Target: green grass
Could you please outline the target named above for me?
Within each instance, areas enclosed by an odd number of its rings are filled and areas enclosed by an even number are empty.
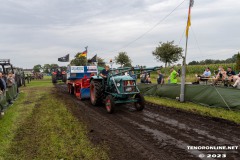
[[[27,84],[26,82],[26,86],[29,87],[49,87],[53,86],[52,82],[51,81],[51,76],[44,76],[44,79],[42,80],[33,80],[29,82],[31,83]]]
[[[18,128],[27,118],[32,111],[34,107],[35,103],[34,101],[28,102],[30,104],[26,105],[27,100],[26,102],[27,93],[23,92],[21,92],[18,98],[11,107],[9,107],[0,121],[0,159],[6,154],[6,150],[11,146],[11,142],[12,142],[15,136],[15,133]],[[37,98],[41,95],[39,93],[35,93],[37,94],[32,95],[32,98]]]
[[[52,96],[52,92],[56,91],[48,78],[47,78],[43,80],[33,80],[28,87],[21,88],[21,93],[17,101],[9,108],[7,110],[4,117],[0,121],[0,159],[109,159],[106,152],[107,148],[100,145],[96,146],[91,143],[87,136],[87,131],[86,126],[72,115],[67,109],[64,103],[56,97]]]
[[[5,153],[7,148],[11,147],[10,146],[10,144],[13,139],[15,134],[14,133],[18,127],[19,124],[26,119],[26,114],[27,116],[30,111],[31,113],[31,107],[25,108],[23,104],[24,99],[25,95],[26,94],[22,93],[21,94],[18,98],[17,102],[9,108],[5,114],[5,115],[0,121],[0,159],[2,159],[2,157]]]
[[[183,103],[177,102],[179,101],[163,98],[146,96],[145,99],[150,102],[156,104],[165,106],[170,107],[176,108],[198,114],[205,116],[220,118],[227,120],[232,121],[236,123],[240,124],[240,112],[238,111],[231,111],[221,108],[211,108],[200,105],[193,103],[189,102]]]

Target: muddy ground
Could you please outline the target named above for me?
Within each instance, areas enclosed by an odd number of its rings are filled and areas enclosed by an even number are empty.
[[[56,85],[57,95],[59,97],[64,98],[70,112],[81,121],[85,122],[89,131],[89,137],[94,144],[102,144],[109,148],[109,155],[111,159],[116,160],[143,160],[147,159],[176,160],[207,159],[212,159],[207,157],[214,156],[217,154],[218,159],[239,159],[240,155],[240,150],[227,151],[225,150],[220,151],[212,150],[188,150],[186,146],[240,146],[240,125],[235,124],[227,121],[214,118],[205,117],[175,109],[162,106],[155,106],[147,104],[144,110],[140,112],[135,110],[132,104],[118,106],[114,114],[107,114],[105,108],[92,106],[88,100],[80,101],[73,96],[67,93],[67,89],[65,85]],[[226,158],[219,158],[225,156],[226,153]]]

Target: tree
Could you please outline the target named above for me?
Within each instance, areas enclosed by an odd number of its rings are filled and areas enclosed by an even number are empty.
[[[215,60],[215,64],[219,64],[223,62],[220,60]]]
[[[75,56],[75,57],[70,63],[71,65],[80,66],[85,66],[87,63],[87,58],[83,56],[80,56],[81,53],[77,53]]]
[[[178,45],[174,45],[174,41],[168,42],[168,41],[165,43],[160,42],[160,45],[157,47],[156,47],[155,51],[152,52],[153,56],[155,56],[155,58],[159,61],[161,61],[165,63],[165,67],[168,65],[166,64],[170,64],[178,61],[182,55],[183,50],[182,48],[177,46]]]
[[[51,64],[50,67],[51,72],[53,69],[60,67],[59,66],[58,64]]]
[[[42,67],[39,63],[37,66],[36,64],[33,68],[34,72],[41,72],[39,71],[43,68]]]
[[[46,73],[50,73],[51,67],[51,65],[49,64],[44,64],[43,68],[43,72]]]
[[[192,61],[187,64],[189,65],[198,65],[200,63],[197,61]]]
[[[124,65],[126,64],[131,65],[131,61],[132,62],[129,56],[128,56],[126,52],[120,52],[116,57],[115,55],[115,60],[116,64],[120,64],[122,68],[123,66]]]
[[[236,69],[239,73],[240,71],[240,54],[239,51],[236,57]]]
[[[233,61],[233,58],[229,58],[225,60],[225,63],[232,63],[237,62],[235,61],[237,60]]]
[[[103,61],[105,60],[99,57],[97,57],[98,65],[98,66],[103,67],[105,67],[106,63]]]
[[[211,59],[206,59],[205,62],[205,64],[214,64],[215,61]]]
[[[131,63],[127,63],[122,66],[124,67],[132,67]]]

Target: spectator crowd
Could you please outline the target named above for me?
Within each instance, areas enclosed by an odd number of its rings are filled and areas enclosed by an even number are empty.
[[[240,73],[235,73],[231,67],[227,67],[226,71],[222,66],[219,66],[218,70],[212,73],[209,67],[208,67],[204,70],[202,74],[198,75],[198,74],[195,75],[196,79],[196,81],[192,83],[194,84],[198,84],[202,81],[207,83],[208,82],[213,82],[210,84],[215,85],[223,84],[225,86],[234,87],[240,89]],[[176,71],[173,66],[170,69],[170,74],[167,79],[167,83],[170,84],[177,84],[178,80],[177,78],[180,77],[181,71],[181,70]],[[141,70],[140,78],[140,82],[143,83],[148,83],[146,84],[152,83],[150,76],[150,72],[142,71]],[[157,83],[163,85],[161,84],[165,84],[164,75],[159,69],[157,72]]]
[[[6,75],[3,74],[3,72],[0,72],[0,95],[3,94],[3,93],[7,88],[13,86],[11,85],[15,84],[15,76],[14,74],[10,72]]]

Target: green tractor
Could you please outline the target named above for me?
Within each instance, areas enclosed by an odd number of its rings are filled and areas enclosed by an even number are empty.
[[[32,79],[33,75],[33,73],[32,72],[28,70],[26,70],[22,71],[24,72],[24,81],[25,81],[29,84]]]
[[[127,68],[123,68],[121,69],[111,69],[106,79],[105,79],[98,75],[97,76],[93,76],[90,81],[90,99],[92,104],[96,106],[101,104],[104,103],[107,111],[109,113],[113,113],[115,109],[116,104],[133,103],[137,111],[140,111],[144,109],[145,105],[145,101],[143,96],[140,92],[137,86],[136,78],[133,78],[133,75],[130,76],[128,73],[133,71],[136,72],[141,70],[142,72],[142,69],[137,68],[133,70],[134,69]],[[159,69],[159,67],[156,67],[152,68],[145,68],[144,70],[148,72],[154,71],[158,69]]]
[[[17,84],[18,87],[25,86],[26,86],[25,81],[25,75],[23,70],[24,69],[15,67],[13,68],[14,70],[15,76],[15,80]]]

